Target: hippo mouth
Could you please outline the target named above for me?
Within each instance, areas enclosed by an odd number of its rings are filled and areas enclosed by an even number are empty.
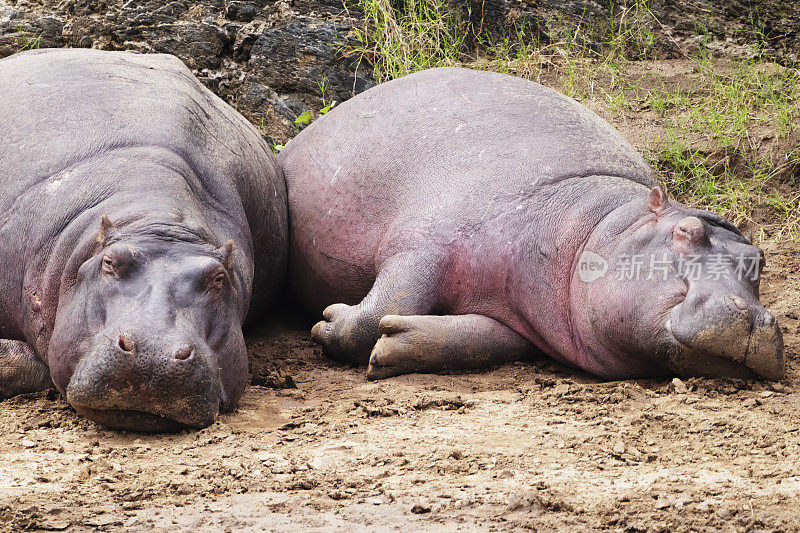
[[[744,353],[735,357],[719,355],[696,347],[680,339],[673,331],[671,319],[667,319],[664,326],[670,345],[668,360],[672,369],[680,374],[690,376],[725,377],[743,379],[766,379],[776,381],[782,379],[785,371],[783,345],[782,341],[777,341],[777,350],[773,342],[765,343],[758,337],[764,337],[763,332],[751,331]]]
[[[107,350],[102,346],[82,357],[69,379],[63,391],[68,402],[78,413],[106,427],[137,432],[174,432],[192,428],[202,429],[209,426],[215,422],[221,409],[227,408],[228,403],[218,376],[213,373],[208,358],[199,359],[202,354],[194,354],[191,361],[199,360],[184,376],[174,370],[179,363],[172,364],[172,372],[165,372],[159,366],[160,360],[148,357],[148,353],[141,353],[138,358],[121,356],[121,349],[116,352]]]
[[[141,411],[122,409],[96,409],[87,407],[75,408],[78,413],[102,425],[128,431],[147,433],[174,433],[193,428],[206,427],[202,426],[192,425],[155,414]]]
[[[673,371],[685,377],[720,377],[750,380],[759,378],[757,374],[743,363],[734,360],[693,348],[676,337],[672,331],[670,321],[665,322],[665,329],[668,339],[668,349],[667,366]]]
[[[137,402],[142,405],[151,407],[150,411],[129,408],[126,406],[133,402],[114,402],[112,393],[101,399],[96,396],[87,398],[81,390],[70,386],[67,390],[67,400],[78,413],[104,426],[117,429],[144,433],[177,432],[187,429],[201,429],[209,426],[217,420],[220,410],[220,402],[215,403],[201,396],[188,397],[166,408],[160,408],[156,403],[145,401]]]

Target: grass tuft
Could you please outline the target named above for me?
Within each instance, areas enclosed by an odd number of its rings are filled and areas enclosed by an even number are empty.
[[[42,35],[40,30],[32,33],[21,30],[21,35],[18,39],[19,46],[15,53],[17,53],[28,50],[40,49],[41,43]]]
[[[360,4],[365,16],[366,31],[355,31],[360,46],[355,50],[371,61],[376,81],[385,81],[429,68],[454,65],[461,57],[467,33],[461,30],[457,20],[444,0],[405,0],[399,3],[388,0],[361,0]]]

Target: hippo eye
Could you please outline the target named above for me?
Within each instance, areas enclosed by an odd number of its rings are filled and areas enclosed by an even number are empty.
[[[224,283],[227,275],[223,272],[217,272],[211,280],[209,287],[212,290],[218,291],[222,289]]]
[[[101,271],[107,275],[119,278],[124,278],[128,276],[130,270],[133,266],[134,262],[134,253],[132,249],[126,246],[117,244],[106,250],[101,260]]]
[[[107,254],[103,256],[102,263],[102,270],[104,273],[112,275],[115,274],[116,267],[116,263],[112,257]]]

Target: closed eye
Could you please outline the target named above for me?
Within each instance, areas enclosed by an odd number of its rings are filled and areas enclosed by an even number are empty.
[[[120,278],[124,278],[128,276],[132,267],[134,266],[133,251],[130,247],[121,244],[117,244],[104,251],[101,261],[101,270],[104,274]]]
[[[213,278],[209,286],[210,289],[217,291],[221,290],[224,284],[226,278],[226,274],[222,272],[218,272]]]

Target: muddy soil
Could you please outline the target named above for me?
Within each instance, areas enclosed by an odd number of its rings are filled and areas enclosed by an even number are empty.
[[[307,336],[307,319],[295,317],[249,336],[254,378],[237,413],[223,416],[210,428],[173,435],[143,435],[106,430],[76,415],[55,392],[25,396],[0,403],[0,530],[228,530],[351,531],[384,530],[470,531],[474,530],[747,531],[800,531],[800,273],[800,247],[792,243],[765,244],[769,260],[763,285],[763,299],[779,316],[788,350],[790,373],[783,383],[706,379],[605,382],[542,360],[504,366],[485,373],[450,376],[412,375],[374,383],[366,381],[363,369],[341,366],[324,359]]]

